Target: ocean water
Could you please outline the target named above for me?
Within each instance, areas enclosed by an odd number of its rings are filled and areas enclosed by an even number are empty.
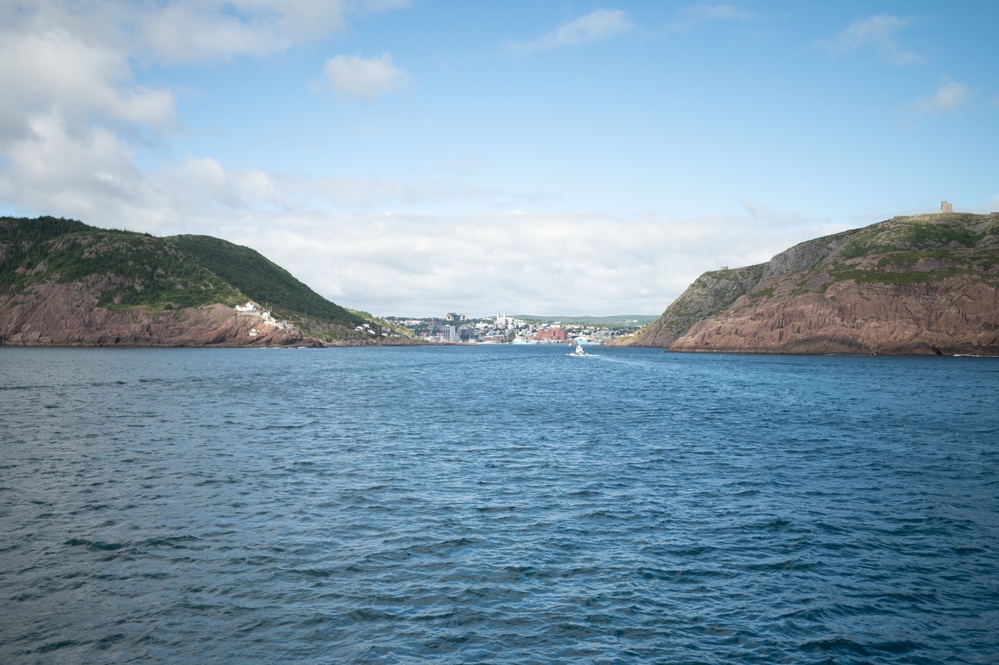
[[[566,347],[500,347],[393,349],[0,349],[0,663],[999,663],[999,360],[966,358],[778,357],[668,354],[651,350],[593,348],[591,357],[571,358]]]

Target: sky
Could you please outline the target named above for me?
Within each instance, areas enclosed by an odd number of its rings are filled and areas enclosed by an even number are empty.
[[[999,3],[992,0],[646,2],[398,0],[0,0],[0,215],[68,217],[96,226],[168,235],[207,234],[252,247],[337,304],[382,316],[659,314],[703,271],[761,263],[798,242],[898,216],[937,211],[945,198],[960,212],[999,211]]]

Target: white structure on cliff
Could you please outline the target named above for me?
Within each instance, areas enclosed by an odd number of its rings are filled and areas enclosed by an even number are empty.
[[[952,204],[945,200],[941,201],[940,213],[952,213],[953,211]]]

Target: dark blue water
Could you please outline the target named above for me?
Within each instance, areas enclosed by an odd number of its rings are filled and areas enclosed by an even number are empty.
[[[987,359],[697,356],[600,348],[596,357],[568,358],[565,347],[466,348],[283,350],[97,350],[0,348],[0,662],[5,663],[688,663],[995,663],[999,655],[999,361]]]

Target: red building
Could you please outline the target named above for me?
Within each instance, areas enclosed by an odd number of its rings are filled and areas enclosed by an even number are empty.
[[[563,342],[567,341],[567,332],[563,329],[558,327],[548,330],[538,330],[534,338],[538,343],[553,342]]]

